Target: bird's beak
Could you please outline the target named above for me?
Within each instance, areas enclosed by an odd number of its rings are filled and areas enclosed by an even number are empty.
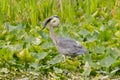
[[[47,24],[51,21],[53,17],[49,17],[51,18],[46,19],[44,22],[42,30],[46,28]]]

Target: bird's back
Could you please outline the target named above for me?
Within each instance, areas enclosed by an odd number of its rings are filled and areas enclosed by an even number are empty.
[[[56,44],[59,51],[61,53],[68,56],[75,56],[86,53],[87,51],[83,46],[76,41],[68,38],[58,37],[57,38],[57,43]]]

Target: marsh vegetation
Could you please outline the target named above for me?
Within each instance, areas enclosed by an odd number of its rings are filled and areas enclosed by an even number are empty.
[[[120,0],[0,0],[0,79],[5,80],[11,79],[18,80],[18,79],[25,80],[69,80],[67,79],[76,80],[101,80],[120,79],[120,22]],[[63,59],[59,54],[49,35],[49,27],[43,31],[41,30],[43,25],[43,21],[48,17],[53,15],[59,15],[61,22],[58,28],[55,28],[55,33],[60,36],[72,38],[78,41],[88,49],[89,54],[78,56],[76,60],[70,58],[66,58],[65,62],[62,61]]]

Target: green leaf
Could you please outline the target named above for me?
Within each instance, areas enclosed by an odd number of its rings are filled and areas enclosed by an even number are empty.
[[[120,70],[120,68],[115,68],[117,69],[112,70],[109,75],[110,78],[114,77],[112,76],[115,75],[116,72]]]
[[[38,59],[40,60],[45,58],[48,54],[47,52],[41,52],[43,53],[38,53],[37,56]]]
[[[1,49],[0,50],[0,60],[3,61],[7,61],[11,59],[13,59],[13,55],[11,51],[9,49],[5,48]]]
[[[9,70],[6,68],[2,68],[1,67],[0,72],[5,74],[9,73]]]
[[[48,62],[48,64],[55,64],[60,62],[63,61],[63,57],[60,53],[59,55],[55,56],[53,59]]]
[[[97,53],[104,53],[105,49],[105,47],[103,46],[97,46],[94,48],[94,52]]]
[[[54,67],[55,74],[56,73],[62,73],[64,71],[62,69],[56,68]]]
[[[34,59],[29,52],[27,48],[23,49],[18,55],[18,56],[21,60],[25,62],[29,62],[34,61]]]
[[[114,51],[118,49],[110,48],[109,47],[106,49],[106,53],[112,57],[116,59],[119,57],[119,54],[116,53],[118,52]]]
[[[117,31],[115,34],[115,36],[119,38],[120,40],[120,31]]]
[[[91,33],[87,30],[85,29],[84,29],[80,31],[80,35],[83,35],[85,37],[89,34]]]
[[[101,66],[109,68],[107,67],[110,67],[116,60],[116,59],[110,56],[108,56],[106,57],[100,61]]]
[[[91,67],[95,67],[95,68],[99,66],[93,62],[91,58],[91,54],[86,54],[85,56],[85,60],[88,62]]]
[[[83,74],[85,77],[89,76],[91,71],[91,66],[90,68],[89,62],[86,62],[84,67],[84,71]]]
[[[32,42],[33,44],[38,45],[42,42],[41,41],[39,37],[35,38]]]

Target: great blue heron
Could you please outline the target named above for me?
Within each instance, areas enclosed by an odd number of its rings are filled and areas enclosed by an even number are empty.
[[[58,16],[51,16],[53,17],[49,17],[49,18],[45,20],[44,25],[42,29],[43,29],[48,25],[46,24],[51,23],[49,24],[50,28],[50,36],[57,48],[60,53],[66,56],[76,57],[77,56],[82,54],[87,53],[87,50],[80,44],[76,41],[68,38],[60,37],[56,36],[54,33],[53,27],[56,26],[58,26],[60,22],[60,20]]]

